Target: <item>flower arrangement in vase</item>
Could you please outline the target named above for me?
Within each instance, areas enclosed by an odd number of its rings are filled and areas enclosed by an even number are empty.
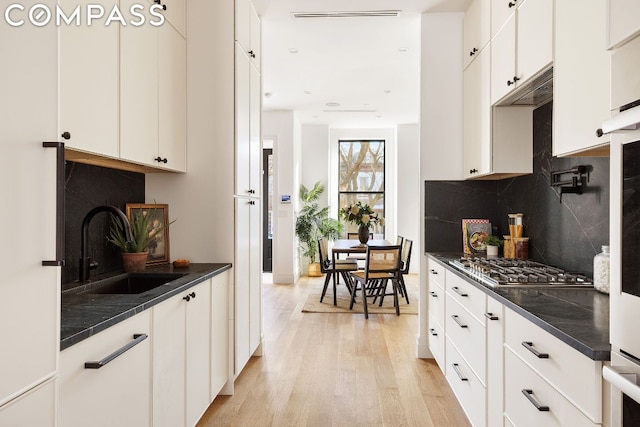
[[[358,226],[358,233],[360,242],[364,244],[368,241],[369,235],[369,230],[376,224],[384,225],[384,218],[376,212],[368,205],[359,201],[354,204],[347,205],[340,209],[339,214],[345,221],[353,223]]]

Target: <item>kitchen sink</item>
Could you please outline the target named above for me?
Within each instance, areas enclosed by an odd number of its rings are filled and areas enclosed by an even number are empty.
[[[99,294],[139,294],[171,282],[184,276],[187,273],[127,273],[127,274],[115,276],[111,278],[101,280],[93,283],[82,293]]]

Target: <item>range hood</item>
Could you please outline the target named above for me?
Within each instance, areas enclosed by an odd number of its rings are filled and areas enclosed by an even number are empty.
[[[521,85],[514,91],[502,100],[498,105],[502,106],[515,105],[526,105],[539,106],[545,104],[553,99],[553,66],[540,74]]]

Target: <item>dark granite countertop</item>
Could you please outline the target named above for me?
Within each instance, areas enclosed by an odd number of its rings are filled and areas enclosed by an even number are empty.
[[[450,271],[472,284],[503,304],[526,318],[565,343],[594,360],[606,361],[610,360],[609,325],[609,297],[591,288],[563,288],[528,289],[524,288],[494,288],[486,286],[461,272],[452,268],[449,264],[449,260],[458,259],[462,254],[448,253],[427,253],[427,255],[444,266]]]
[[[186,275],[173,281],[169,284],[159,286],[148,291],[137,294],[101,294],[91,293],[91,287],[100,280],[114,276],[113,273],[95,278],[87,284],[78,286],[78,283],[63,284],[61,303],[61,321],[60,350],[63,350],[105,329],[180,293],[232,267],[230,263],[195,263],[186,268],[174,268],[170,264],[148,268],[145,272],[154,273],[181,273]]]

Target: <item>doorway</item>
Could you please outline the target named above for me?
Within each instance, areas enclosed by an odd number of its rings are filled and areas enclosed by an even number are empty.
[[[263,185],[262,193],[264,198],[263,207],[263,272],[272,272],[273,256],[272,258],[273,224],[273,148],[265,148],[263,151],[263,175],[262,179]]]

